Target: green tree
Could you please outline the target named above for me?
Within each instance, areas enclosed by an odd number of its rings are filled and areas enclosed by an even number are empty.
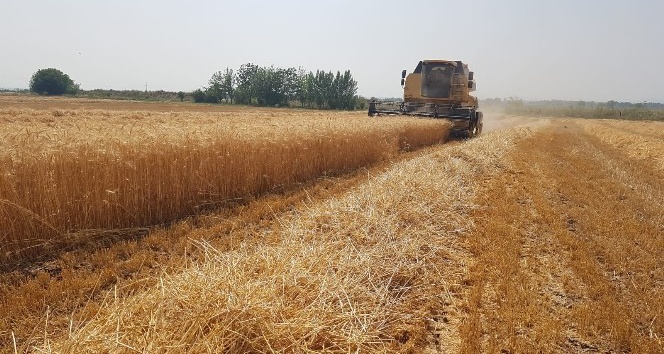
[[[211,103],[216,103],[220,102],[220,100],[225,98],[224,85],[224,73],[218,71],[213,74],[209,81],[209,86],[206,91],[206,102]]]
[[[355,109],[364,110],[365,110],[368,104],[369,100],[365,97],[358,95],[356,95],[354,100],[355,102]]]
[[[309,72],[303,81],[305,102],[306,100],[308,108],[312,108],[317,101],[316,77],[313,72]]]
[[[279,69],[272,66],[270,67],[258,68],[253,85],[258,105],[264,106],[287,105],[287,98],[284,85],[284,77],[285,73],[283,69]]]
[[[235,75],[232,69],[227,68],[223,74],[222,83],[222,91],[224,92],[225,98],[228,102],[229,99],[231,104],[233,103],[235,92]]]
[[[335,109],[353,110],[355,106],[355,97],[357,90],[357,82],[353,79],[349,69],[342,75],[338,70],[332,84],[332,90],[329,98],[330,108]]]
[[[299,80],[298,69],[292,67],[287,69],[280,69],[283,89],[283,92],[285,96],[285,100],[287,105],[298,98]]]
[[[179,91],[177,94],[178,97],[181,101],[182,103],[185,97],[185,93],[183,91]]]
[[[204,102],[207,103],[218,103],[220,102],[219,95],[219,91],[211,87],[209,87],[205,90],[204,95]]]
[[[241,66],[238,70],[235,79],[236,87],[234,95],[236,102],[246,104],[251,104],[256,97],[257,75],[259,68],[258,66],[251,63],[241,65]]]
[[[192,96],[194,100],[195,103],[201,103],[205,101],[205,93],[200,89],[198,89],[192,92]]]
[[[296,85],[295,92],[295,97],[299,100],[302,107],[303,107],[307,101],[307,79],[308,75],[306,71],[300,66],[297,71]]]
[[[78,92],[79,88],[68,75],[57,69],[53,68],[39,69],[31,78],[30,83],[30,91],[43,95],[61,95],[66,93],[71,94]]]
[[[354,110],[358,104],[366,106],[366,98],[363,103],[356,97],[357,91],[357,83],[348,69],[342,74],[339,70],[335,73],[317,70],[315,74],[300,68],[261,67],[250,62],[241,66],[236,72],[228,68],[224,71],[215,72],[209,81],[209,86],[195,97],[202,96],[199,100],[211,103],[216,103],[222,100],[232,103],[247,104],[254,104],[262,106],[289,106],[296,101],[300,102],[301,106],[314,107],[321,109],[339,109]]]
[[[318,108],[325,109],[331,108],[330,105],[330,99],[333,98],[334,87],[333,86],[335,78],[333,72],[328,72],[317,70],[316,74],[313,76],[312,80],[311,85],[308,89],[312,90],[311,97]]]

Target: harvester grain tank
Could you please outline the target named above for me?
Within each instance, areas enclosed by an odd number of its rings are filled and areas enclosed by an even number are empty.
[[[481,133],[483,124],[483,115],[478,109],[478,101],[476,97],[470,95],[476,88],[473,72],[469,71],[468,65],[460,61],[436,60],[424,60],[419,62],[414,71],[408,75],[406,70],[402,71],[401,85],[404,91],[403,101],[372,101],[369,105],[369,116],[384,115],[404,115],[446,119],[453,123],[453,132],[472,137]]]

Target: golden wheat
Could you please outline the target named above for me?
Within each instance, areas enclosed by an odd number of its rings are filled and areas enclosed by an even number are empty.
[[[657,169],[664,171],[664,158],[661,153],[664,148],[664,122],[641,122],[610,120],[590,120],[578,122],[588,134],[593,136],[623,152],[633,159],[651,161]]]
[[[367,177],[366,182],[336,198],[318,201],[281,217],[275,225],[263,228],[255,238],[242,240],[242,246],[229,251],[218,250],[205,241],[197,241],[207,237],[195,232],[191,237],[207,254],[206,258],[172,274],[163,275],[154,287],[126,297],[112,292],[89,320],[80,324],[78,316],[70,319],[76,323],[69,338],[44,340],[56,352],[122,352],[127,350],[169,352],[365,352],[420,351],[429,339],[427,327],[437,320],[449,330],[449,341],[440,344],[454,349],[454,328],[459,321],[451,311],[458,311],[459,295],[464,269],[468,263],[468,255],[459,236],[473,225],[466,213],[476,207],[472,201],[480,178],[499,171],[495,169],[517,139],[530,133],[530,129],[515,129],[453,147],[436,149],[413,159],[393,165],[384,173]]]
[[[221,205],[230,200],[251,198],[271,190],[284,188],[322,175],[339,174],[389,157],[399,151],[442,141],[447,135],[448,125],[441,121],[413,119],[370,119],[360,114],[331,112],[251,110],[245,113],[179,113],[88,110],[41,110],[6,108],[0,110],[0,208],[0,260],[29,256],[68,244],[95,229],[119,229],[167,223]]]

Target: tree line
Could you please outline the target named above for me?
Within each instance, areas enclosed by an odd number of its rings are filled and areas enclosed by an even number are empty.
[[[664,120],[664,104],[653,102],[629,103],[631,102],[620,102],[612,100],[606,102],[550,100],[542,101],[525,101],[517,97],[510,97],[506,99],[493,98],[481,100],[480,107],[492,109],[499,108],[508,114],[525,116],[556,117],[587,118],[604,119],[608,118],[613,119],[642,120]]]
[[[208,86],[194,91],[192,95],[194,102],[218,103],[222,102],[264,106],[285,106],[298,105],[309,108],[350,110],[364,104],[364,100],[356,95],[357,91],[357,84],[349,70],[334,73],[320,70],[308,72],[301,68],[280,68],[272,66],[263,67],[250,63],[241,65],[236,71],[229,68],[214,73],[208,82]]]
[[[481,99],[479,103],[483,106],[519,106],[542,107],[577,107],[581,108],[588,107],[594,108],[598,107],[622,109],[644,108],[649,109],[664,109],[664,103],[654,102],[649,102],[645,101],[636,103],[630,102],[622,102],[611,100],[605,102],[574,100],[526,100],[516,97],[509,97],[504,99],[496,98]]]
[[[32,77],[30,83],[30,91],[43,95],[58,95],[67,94],[82,97],[145,100],[192,100],[196,102],[242,104],[264,106],[277,106],[281,107],[294,106],[323,109],[365,109],[368,99],[357,95],[357,84],[349,70],[343,72],[307,71],[301,68],[262,67],[251,63],[240,65],[239,70],[227,69],[214,73],[208,82],[208,86],[190,93],[181,92],[125,90],[82,90],[70,77],[59,70],[52,68],[38,70]]]

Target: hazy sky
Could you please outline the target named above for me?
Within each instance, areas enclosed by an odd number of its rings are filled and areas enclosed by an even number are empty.
[[[62,0],[56,1],[0,0],[0,87],[27,88],[30,77],[39,68],[55,67],[65,72],[83,88],[144,89],[146,82],[150,90],[190,91],[205,85],[213,72],[229,67],[235,69],[247,61],[264,66],[303,67],[308,70],[350,70],[358,82],[358,93],[367,96],[401,96],[400,69],[412,70],[420,59],[453,59],[468,62],[478,82],[477,95],[481,98],[517,96],[526,99],[543,99],[645,101],[664,102],[664,0],[579,0],[533,1],[529,0],[461,1],[305,1],[291,0],[269,1],[128,1]]]

